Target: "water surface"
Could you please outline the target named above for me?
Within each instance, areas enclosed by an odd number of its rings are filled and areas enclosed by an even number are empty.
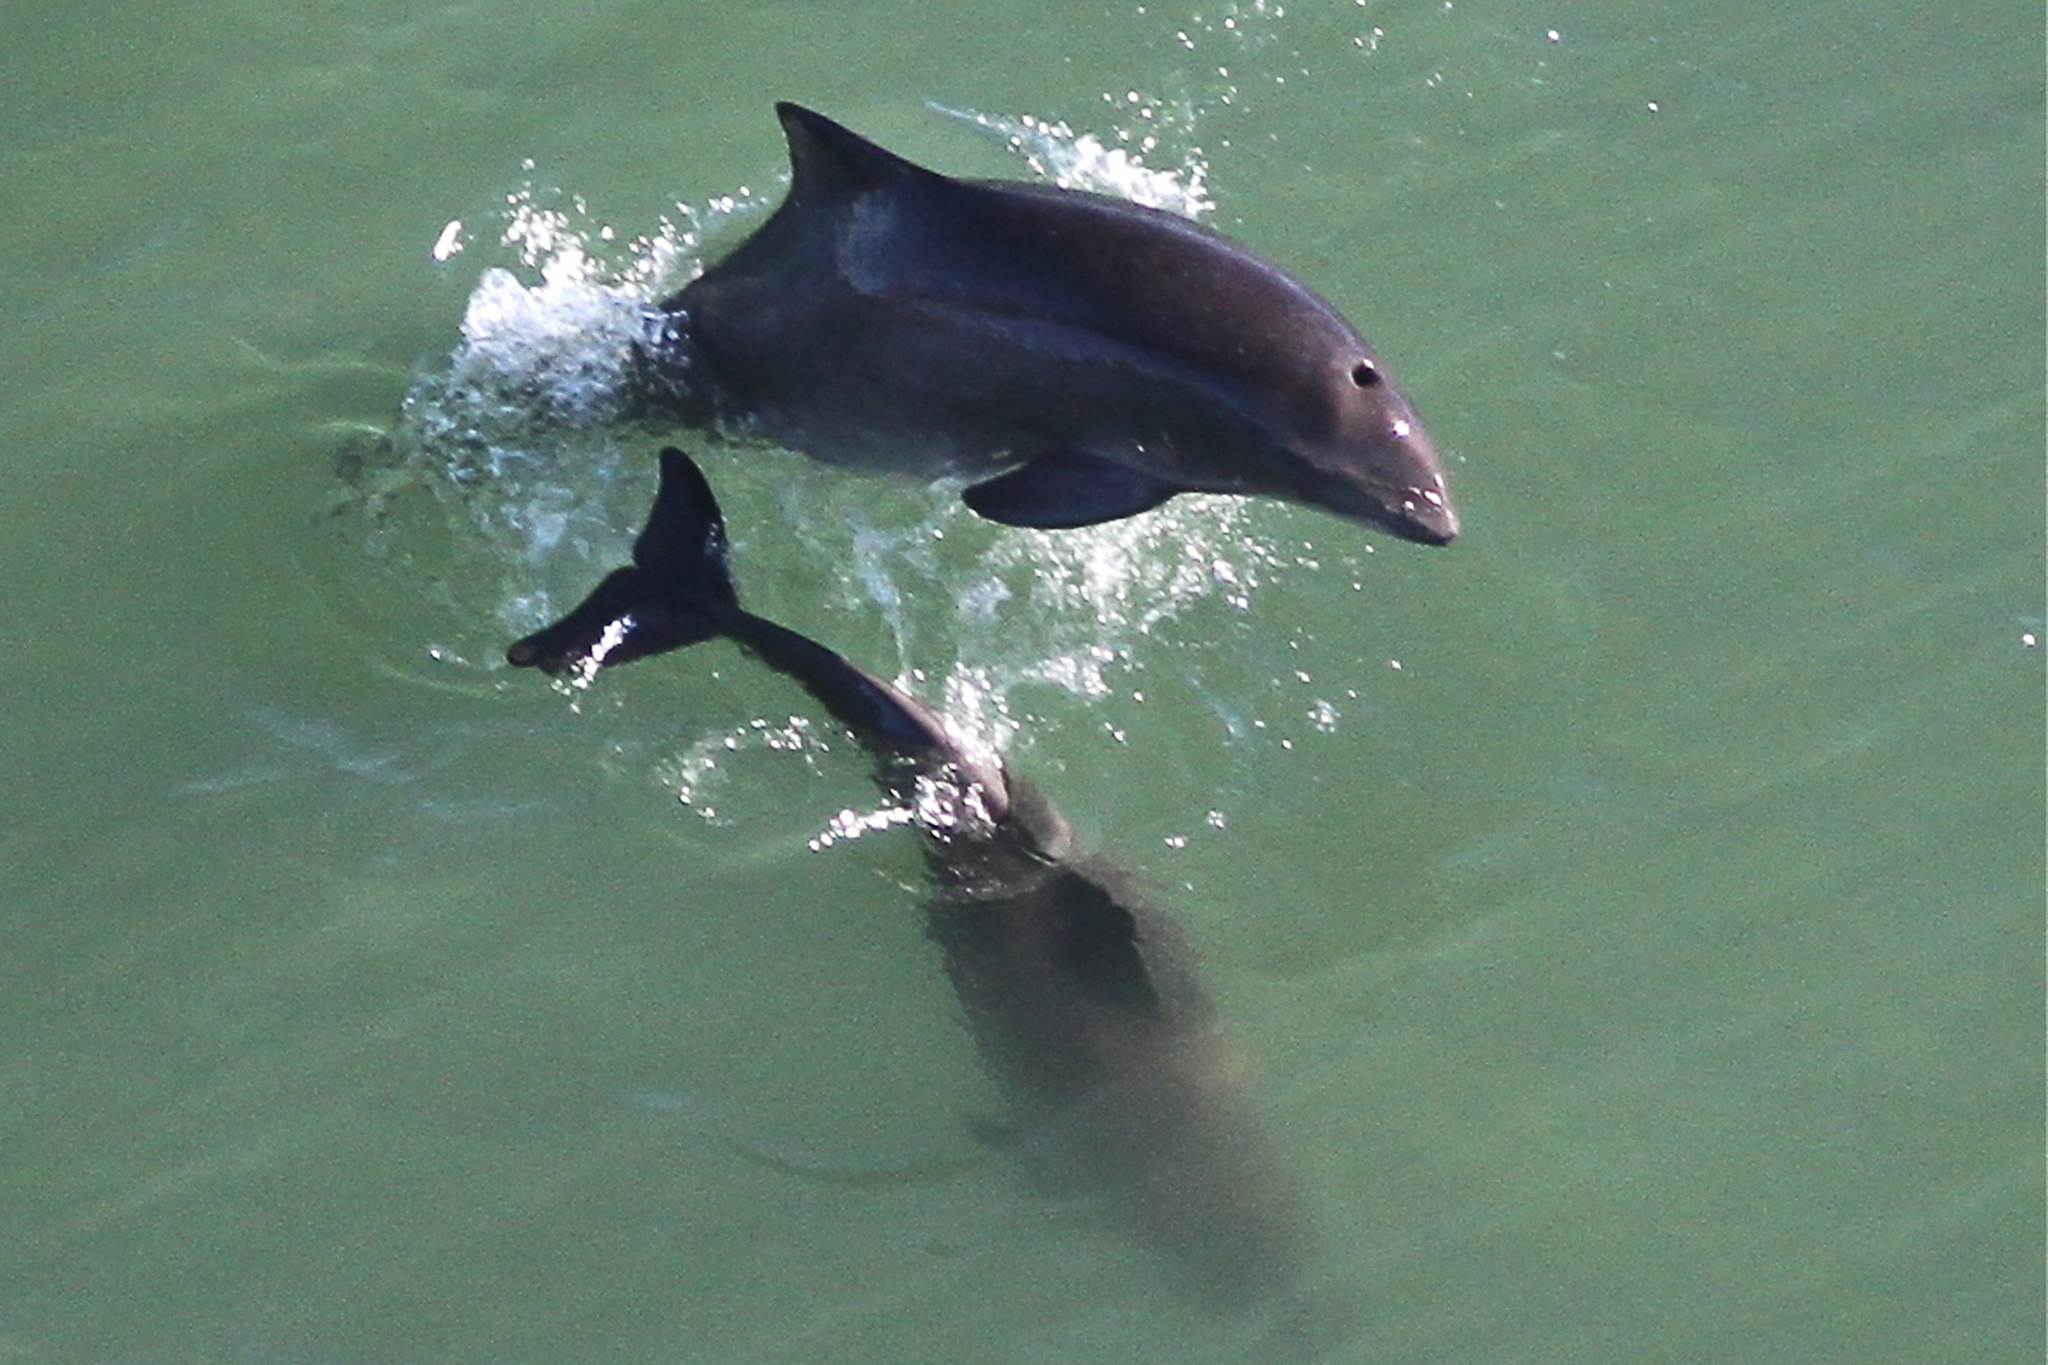
[[[1307,510],[1201,499],[1081,538],[1034,537],[975,522],[938,496],[756,451],[710,451],[749,603],[922,690],[1040,781],[1085,835],[1147,876],[1188,929],[1315,1218],[1330,1360],[2039,1361],[2042,1345],[2043,35],[2036,7],[1399,4],[554,6],[497,4],[107,6],[11,13],[0,104],[8,214],[0,409],[10,441],[0,543],[10,594],[0,890],[0,1355],[28,1361],[1237,1361],[1300,1347],[1273,1323],[1205,1314],[1086,1201],[1043,1198],[975,1137],[994,1107],[918,919],[916,851],[899,829],[832,838],[875,808],[859,756],[786,688],[722,645],[625,672],[572,699],[501,667],[498,652],[622,552],[646,502],[654,442],[543,398],[604,388],[578,372],[465,409],[446,390],[480,305],[522,342],[569,318],[562,356],[603,326],[604,290],[645,293],[744,232],[782,183],[772,99],[799,97],[917,158],[961,173],[1032,175],[1024,159],[942,108],[1066,126],[1050,145],[1133,152],[1219,225],[1295,269],[1362,323],[1448,450],[1468,535],[1443,552],[1392,544]]]

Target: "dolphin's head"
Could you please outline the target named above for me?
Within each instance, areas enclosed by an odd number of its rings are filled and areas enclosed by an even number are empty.
[[[1303,502],[1371,523],[1405,539],[1430,545],[1446,545],[1460,532],[1459,518],[1449,496],[1439,454],[1413,406],[1368,347],[1361,344],[1332,357],[1322,369],[1311,406],[1313,418],[1293,443],[1294,496]]]

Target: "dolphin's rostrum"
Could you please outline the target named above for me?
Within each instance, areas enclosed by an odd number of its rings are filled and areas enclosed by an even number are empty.
[[[927,920],[984,1062],[1011,1111],[1009,1144],[1037,1184],[1100,1196],[1117,1207],[1126,1226],[1209,1302],[1234,1307],[1274,1301],[1294,1288],[1306,1257],[1306,1226],[1249,1094],[1249,1071],[1195,975],[1179,924],[1133,891],[1128,875],[1102,859],[1076,856],[1062,816],[1000,762],[974,753],[927,707],[813,640],[748,612],[738,604],[729,573],[725,532],[711,489],[686,454],[663,450],[660,490],[629,567],[616,570],[570,615],[510,647],[510,662],[587,678],[603,668],[716,637],[726,636],[805,688],[874,755],[878,785],[913,813],[936,889]]]
[[[963,498],[985,518],[1039,528],[1089,525],[1140,513],[1183,491],[1270,495],[1364,521],[1416,542],[1446,544],[1460,529],[1436,451],[1413,407],[1377,355],[1333,307],[1274,264],[1219,234],[1176,216],[1113,198],[1036,184],[952,179],[904,160],[807,108],[778,104],[793,169],[789,195],[768,221],[733,253],[649,313],[638,366],[642,407],[653,419],[755,435],[833,463],[973,480]]]

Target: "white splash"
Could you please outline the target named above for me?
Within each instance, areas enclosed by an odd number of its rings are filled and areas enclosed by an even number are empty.
[[[1162,104],[1130,92],[1127,113],[1137,124],[1111,133],[1113,144],[1092,133],[1078,133],[1067,123],[1030,114],[1007,117],[933,104],[929,107],[1000,137],[1040,178],[1062,187],[1109,195],[1197,220],[1216,207],[1207,192],[1208,165],[1199,149],[1184,141],[1195,120],[1191,106]],[[1146,156],[1171,156],[1176,145],[1182,147],[1177,168],[1157,169],[1146,165]]]

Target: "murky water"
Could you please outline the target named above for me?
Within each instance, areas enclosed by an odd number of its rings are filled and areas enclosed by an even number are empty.
[[[9,295],[0,303],[10,647],[0,911],[0,1357],[32,1361],[2039,1360],[2042,1346],[2043,32],[2032,8],[1509,6],[1505,5],[901,6],[110,6],[5,18]],[[998,1111],[922,926],[916,846],[879,811],[860,755],[789,686],[716,644],[560,692],[498,663],[504,644],[579,596],[628,546],[650,496],[655,437],[615,421],[616,362],[634,308],[740,238],[781,193],[773,98],[801,98],[929,165],[1162,196],[1292,267],[1361,322],[1448,450],[1468,534],[1445,551],[1394,544],[1310,511],[1208,498],[1079,535],[1017,533],[973,519],[951,497],[729,442],[699,449],[731,521],[744,600],[919,692],[1028,775],[1182,921],[1316,1226],[1309,1306],[1233,1317],[1202,1309],[1090,1199],[1036,1192],[981,1134]]]

